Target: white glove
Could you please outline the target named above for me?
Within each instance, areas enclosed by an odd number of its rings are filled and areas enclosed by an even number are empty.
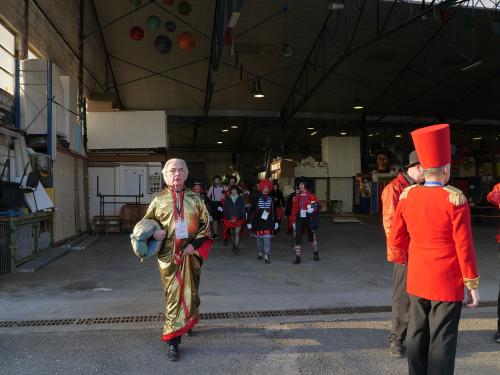
[[[307,209],[307,213],[311,213],[310,214],[314,212],[314,209],[311,207]]]
[[[223,208],[219,206],[218,208],[217,208],[219,212],[223,212]]]
[[[277,230],[279,226],[279,224],[277,223],[275,223],[274,230]]]
[[[478,287],[474,289],[467,289],[467,304],[466,306],[470,308],[474,308],[478,306],[480,299]]]
[[[252,229],[252,224],[247,224],[247,227],[249,230]]]

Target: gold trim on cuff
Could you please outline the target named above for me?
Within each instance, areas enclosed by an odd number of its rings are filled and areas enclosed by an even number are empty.
[[[480,277],[478,276],[477,278],[473,279],[471,279],[463,278],[464,284],[468,289],[475,289],[479,287],[480,283]]]

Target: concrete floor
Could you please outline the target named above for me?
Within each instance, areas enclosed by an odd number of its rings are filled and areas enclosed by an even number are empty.
[[[181,348],[182,360],[177,363],[167,362],[164,345],[159,339],[161,328],[159,323],[113,324],[90,326],[21,327],[0,329],[0,374],[6,374],[184,374],[335,374],[403,374],[407,372],[406,360],[392,358],[388,353],[387,337],[390,326],[390,313],[290,317],[286,316],[255,319],[202,321],[197,327],[195,337],[184,338]],[[364,224],[336,224],[324,217],[320,233],[321,261],[314,262],[309,248],[303,253],[303,264],[293,266],[294,251],[289,245],[289,240],[283,233],[273,241],[270,266],[256,260],[255,240],[248,237],[243,238],[239,256],[233,256],[229,248],[217,241],[210,258],[203,267],[201,284],[202,312],[247,311],[323,307],[391,305],[392,266],[385,261],[384,238],[379,221],[374,218],[364,218]],[[155,261],[141,262],[132,254],[127,235],[105,236],[85,251],[74,251],[34,274],[0,275],[0,320],[23,320],[122,316],[156,314],[162,310],[160,283]],[[494,306],[472,310],[464,308],[461,322],[456,367],[456,374],[500,374],[500,346],[491,340],[496,324]],[[493,242],[497,228],[476,226],[474,232],[479,268],[482,280],[481,293],[482,301],[496,301],[500,277],[497,245]]]
[[[320,248],[320,262],[313,262],[311,249],[306,247],[300,265],[293,265],[294,251],[289,245],[289,237],[282,233],[272,241],[271,265],[256,260],[255,240],[247,236],[243,238],[239,256],[233,256],[229,247],[225,247],[220,239],[216,242],[210,258],[203,266],[200,292],[202,300],[201,312],[245,311],[323,307],[391,305],[392,265],[386,262],[385,241],[379,220],[369,217],[363,219],[364,224],[334,224],[330,218],[324,217],[319,234]],[[86,251],[74,251],[35,273],[29,274],[0,274],[0,320],[21,320],[154,314],[162,311],[161,287],[155,261],[151,260],[142,263],[133,255],[127,235],[104,236]],[[496,231],[494,226],[474,226],[474,234],[481,281],[481,296],[483,301],[496,301],[500,279],[498,252],[494,239]]]

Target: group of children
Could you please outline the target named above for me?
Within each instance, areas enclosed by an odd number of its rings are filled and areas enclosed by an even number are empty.
[[[264,260],[265,264],[270,264],[271,241],[274,235],[279,232],[284,212],[288,222],[288,233],[292,235],[296,256],[293,264],[301,263],[302,238],[305,233],[312,245],[315,262],[319,260],[317,233],[319,226],[319,217],[320,205],[312,189],[311,181],[301,178],[296,181],[295,188],[286,201],[277,181],[263,180],[256,185],[256,189],[251,193],[244,184],[237,185],[236,177],[231,176],[227,187],[222,186],[220,177],[215,175],[213,184],[205,196],[201,182],[193,184],[193,190],[202,195],[211,217],[212,231],[212,238],[217,238],[218,227],[220,222],[222,223],[222,237],[225,243],[231,238],[233,254],[238,254],[240,238],[245,223],[252,236],[256,238],[257,246],[257,260]]]

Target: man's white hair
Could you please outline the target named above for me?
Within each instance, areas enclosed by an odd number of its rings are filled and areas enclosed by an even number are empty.
[[[165,164],[164,168],[162,169],[162,173],[165,183],[167,183],[167,174],[170,168],[170,165],[175,162],[177,162],[181,164],[182,166],[186,171],[186,180],[189,173],[188,167],[186,163],[183,159],[173,158],[171,159],[169,159]]]
[[[450,164],[447,164],[442,166],[433,168],[425,168],[424,171],[424,176],[426,177],[439,176],[445,174],[445,168],[450,168]]]

